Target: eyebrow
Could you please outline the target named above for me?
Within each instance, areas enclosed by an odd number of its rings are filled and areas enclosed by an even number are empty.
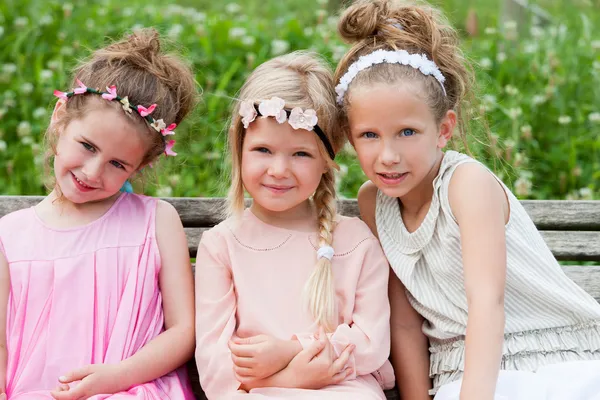
[[[84,139],[82,140],[84,140],[97,149],[101,151],[101,149],[90,140],[83,135],[80,136]],[[133,168],[133,167],[134,166],[129,163],[119,159],[116,159],[115,157],[114,161],[116,161],[126,166]]]

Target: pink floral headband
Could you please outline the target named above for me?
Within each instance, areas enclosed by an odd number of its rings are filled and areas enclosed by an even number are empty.
[[[123,97],[118,96],[115,85],[106,88],[106,92],[102,92],[98,89],[86,87],[79,79],[75,79],[79,87],[74,89],[70,92],[61,92],[57,90],[54,91],[54,96],[66,101],[73,96],[87,93],[96,94],[109,101],[116,101],[120,102],[124,111],[128,113],[134,111],[147,121],[153,129],[162,134],[163,141],[165,142],[165,149],[164,154],[167,156],[175,156],[178,154],[172,150],[176,141],[172,139],[167,141],[165,137],[171,135],[175,134],[174,130],[177,126],[174,122],[167,127],[163,119],[156,120],[150,115],[158,105],[153,104],[147,108],[141,105],[134,106],[130,104],[127,96]]]
[[[324,145],[331,159],[334,160],[335,153],[331,144],[328,138],[317,124],[318,118],[314,109],[308,109],[304,110],[300,107],[296,107],[290,110],[285,108],[285,101],[278,97],[273,97],[269,100],[264,100],[257,104],[251,101],[243,101],[240,103],[239,114],[242,118],[242,125],[247,129],[257,116],[268,117],[274,117],[277,122],[281,124],[287,121],[295,129],[302,129],[315,132]]]

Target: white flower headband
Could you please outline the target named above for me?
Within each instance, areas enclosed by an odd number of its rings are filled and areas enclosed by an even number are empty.
[[[285,109],[285,101],[277,96],[270,99],[261,101],[258,105],[251,101],[243,101],[240,103],[239,114],[242,118],[242,125],[247,129],[257,116],[268,117],[274,117],[277,122],[281,124],[287,121],[295,129],[304,129],[310,131],[314,131],[323,143],[331,159],[335,159],[335,153],[329,140],[317,124],[318,118],[314,109],[308,109],[304,110],[300,107],[296,107],[291,110]]]
[[[380,49],[366,55],[359,57],[358,60],[351,64],[347,71],[341,78],[335,89],[337,94],[337,101],[339,105],[343,104],[344,96],[352,80],[356,77],[358,73],[374,65],[383,63],[408,65],[420,71],[425,75],[432,75],[441,85],[444,95],[447,96],[446,91],[444,86],[445,78],[435,63],[427,58],[426,54],[411,54],[404,50],[393,51]]]

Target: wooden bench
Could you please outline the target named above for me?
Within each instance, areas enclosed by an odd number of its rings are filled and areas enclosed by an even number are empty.
[[[567,261],[600,261],[600,201],[522,201],[525,207],[557,259]],[[223,205],[223,199],[211,198],[168,198],[164,200],[173,204],[180,214],[188,240],[190,257],[195,257],[199,240],[203,232],[221,221],[219,211]],[[567,265],[563,267],[566,274],[600,302],[600,266]],[[41,197],[23,196],[0,196],[0,217],[10,212],[23,208],[32,206],[41,200]],[[206,399],[201,389],[196,368],[193,359],[187,365],[197,399]],[[350,216],[358,216],[358,208],[355,200],[341,200],[339,206],[339,213]],[[392,390],[386,393],[387,399],[399,399],[398,391]]]

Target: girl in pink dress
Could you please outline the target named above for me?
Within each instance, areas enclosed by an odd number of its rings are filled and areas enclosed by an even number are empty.
[[[163,154],[174,155],[172,135],[175,127],[194,106],[196,89],[192,73],[179,59],[161,52],[158,34],[151,30],[143,30],[96,52],[75,70],[74,90],[54,93],[58,98],[46,136],[52,158],[55,184],[51,193],[36,206],[15,212],[0,219],[0,299],[3,340],[7,353],[0,354],[0,388],[10,400],[139,399],[194,399],[186,375],[179,367],[191,357],[194,347],[193,284],[186,239],[178,214],[169,203],[119,190],[127,180]]]
[[[336,122],[336,110],[331,71],[312,55],[300,52],[276,58],[261,65],[253,72],[241,90],[230,130],[232,181],[228,199],[231,217],[202,235],[197,256],[196,285],[196,360],[202,386],[209,399],[385,399],[383,389],[393,386],[394,378],[388,359],[390,351],[390,311],[387,294],[388,265],[378,242],[367,226],[357,218],[342,217],[336,213],[334,159],[344,140]],[[244,211],[244,190],[253,198],[253,205]]]

